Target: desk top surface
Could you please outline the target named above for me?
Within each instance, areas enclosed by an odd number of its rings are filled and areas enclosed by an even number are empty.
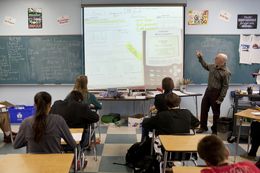
[[[8,173],[14,173],[16,172],[23,173],[68,173],[70,169],[74,156],[74,154],[8,154],[2,158],[0,164],[1,172]]]
[[[107,101],[105,100],[110,101],[132,101],[145,100],[154,99],[154,98],[156,94],[152,94],[154,95],[140,96],[134,96],[136,95],[131,96],[123,95],[123,96],[119,98],[103,97],[98,95],[94,95],[96,96],[98,100]],[[198,96],[202,96],[202,94],[190,92],[185,92],[185,93],[175,90],[172,92],[176,94],[180,97],[187,97]],[[157,94],[159,94],[158,92]]]
[[[82,134],[84,130],[83,128],[71,128],[69,129],[76,143],[79,144],[81,140]],[[61,140],[61,144],[66,144],[66,143],[62,138]]]
[[[207,167],[200,167],[186,166],[184,167],[178,166],[174,167],[172,167],[172,172],[175,173],[200,173],[202,169],[204,169]]]
[[[253,119],[254,120],[260,121],[260,111],[259,111],[255,109],[247,109],[236,113],[235,115],[240,117]],[[256,114],[259,113],[259,115],[254,115],[255,112]]]
[[[204,137],[208,135],[206,134],[197,134],[195,135],[159,135],[159,138],[162,144],[166,151],[182,151],[193,152],[197,151],[197,146],[198,142]]]

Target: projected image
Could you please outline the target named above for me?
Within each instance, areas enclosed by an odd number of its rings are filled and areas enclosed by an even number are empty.
[[[129,87],[148,86],[160,86],[162,78],[166,75],[173,77],[174,75],[180,78],[183,77],[182,67],[183,61],[183,32],[183,7],[90,7],[84,9],[84,30],[85,72],[91,82],[89,88]],[[158,68],[164,68],[168,67],[167,74],[162,70],[158,70]],[[152,78],[148,80],[147,76],[156,75]],[[151,73],[154,68],[157,73]],[[179,67],[177,70],[176,65]],[[157,79],[160,81],[158,84]]]

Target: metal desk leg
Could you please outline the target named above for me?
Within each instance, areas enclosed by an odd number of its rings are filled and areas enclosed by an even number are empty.
[[[74,150],[74,173],[78,172],[77,171],[77,157],[78,159],[77,152],[77,145]]]
[[[163,169],[163,173],[167,172],[166,171],[167,159],[168,152],[166,150],[164,153],[164,158]]]
[[[196,112],[196,116],[198,119],[198,107],[197,96],[195,96],[195,100]]]
[[[241,128],[243,120],[243,119],[244,118],[240,117],[239,124],[238,134],[237,139],[235,153],[234,162],[236,162],[236,160],[238,152],[238,147],[240,139]]]
[[[249,148],[251,141],[251,127],[249,128],[248,137],[248,141],[247,150],[247,154],[249,152]],[[252,119],[250,119],[250,126],[252,123]]]

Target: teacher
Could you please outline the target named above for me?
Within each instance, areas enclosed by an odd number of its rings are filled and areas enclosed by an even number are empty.
[[[211,107],[213,114],[213,125],[211,128],[213,134],[217,134],[217,122],[220,116],[220,107],[226,95],[229,85],[229,81],[231,73],[230,72],[226,66],[226,63],[228,59],[226,54],[222,53],[218,53],[215,58],[215,63],[213,64],[208,64],[203,60],[203,56],[202,52],[198,51],[196,51],[196,55],[203,68],[208,71],[209,71],[208,80],[208,85],[202,100],[201,106],[200,127],[197,131],[197,133],[202,133],[208,130],[207,125],[209,108]]]

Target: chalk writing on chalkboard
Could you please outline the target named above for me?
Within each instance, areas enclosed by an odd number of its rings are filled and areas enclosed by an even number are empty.
[[[4,36],[0,37],[0,84],[45,84],[68,83],[73,83],[76,76],[83,73],[83,69],[82,44],[82,37],[79,35],[75,35],[73,36]]]

